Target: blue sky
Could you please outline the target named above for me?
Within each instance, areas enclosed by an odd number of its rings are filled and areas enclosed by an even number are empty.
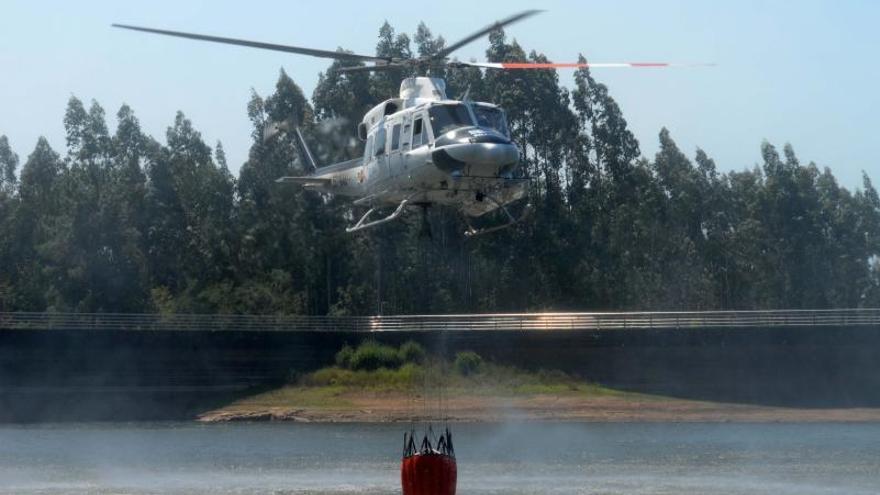
[[[331,49],[341,46],[359,53],[373,53],[378,29],[386,18],[397,30],[412,33],[423,19],[434,32],[452,41],[497,19],[527,8],[543,8],[546,12],[508,28],[508,36],[556,61],[574,61],[580,51],[591,61],[647,61],[716,62],[715,68],[659,70],[595,70],[594,75],[609,86],[648,157],[656,153],[659,128],[667,126],[680,147],[692,156],[697,146],[706,150],[724,171],[750,168],[760,161],[760,145],[764,138],[779,146],[791,142],[802,161],[830,167],[846,187],[860,187],[862,169],[880,181],[880,154],[875,146],[880,125],[880,64],[875,63],[880,42],[880,1],[691,1],[473,2],[400,2],[270,2],[262,1],[38,2],[7,0],[0,11],[0,130],[24,160],[41,134],[61,153],[65,147],[62,116],[69,96],[96,100],[106,109],[112,129],[115,112],[124,101],[133,107],[145,131],[162,140],[177,110],[183,110],[210,145],[221,139],[235,174],[246,157],[251,132],[245,109],[252,88],[262,95],[270,94],[282,66],[309,96],[328,60],[128,32],[108,27],[115,22]],[[461,59],[483,59],[486,42],[481,40],[455,53]],[[560,80],[571,85],[571,71],[560,71]]]

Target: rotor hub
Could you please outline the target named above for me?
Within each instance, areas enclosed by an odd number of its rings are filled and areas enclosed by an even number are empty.
[[[411,77],[402,80],[400,87],[400,98],[406,100],[416,99],[435,100],[447,100],[445,80],[439,78],[425,77]]]

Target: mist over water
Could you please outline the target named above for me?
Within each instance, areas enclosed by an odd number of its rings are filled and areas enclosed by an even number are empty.
[[[459,466],[459,494],[676,494],[680,493],[785,494],[876,493],[880,482],[880,424],[619,424],[537,424],[453,425]],[[30,494],[91,493],[157,494],[162,493],[229,494],[369,494],[399,493],[399,458],[405,425],[330,425],[270,423],[262,424],[133,423],[129,424],[85,424],[0,427],[0,493]]]

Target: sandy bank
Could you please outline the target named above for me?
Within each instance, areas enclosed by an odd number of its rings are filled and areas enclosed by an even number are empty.
[[[449,419],[455,422],[547,421],[620,422],[851,422],[880,421],[880,408],[792,408],[694,401],[623,393],[597,396],[573,393],[569,394],[539,394],[517,397],[462,395],[447,398],[445,411]],[[292,389],[281,395],[256,396],[200,415],[198,420],[203,422],[256,421],[343,422],[407,422],[425,417],[424,404],[402,393],[385,393],[343,392],[317,400],[309,392]],[[437,403],[432,401],[428,416],[436,420]]]

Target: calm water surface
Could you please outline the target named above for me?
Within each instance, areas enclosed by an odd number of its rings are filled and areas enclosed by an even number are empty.
[[[528,424],[524,425],[454,425],[459,465],[459,494],[668,494],[691,493],[750,494],[880,494],[880,424]],[[399,492],[399,453],[404,425],[361,425],[138,423],[19,426],[0,426],[0,493],[21,494],[382,494]]]

